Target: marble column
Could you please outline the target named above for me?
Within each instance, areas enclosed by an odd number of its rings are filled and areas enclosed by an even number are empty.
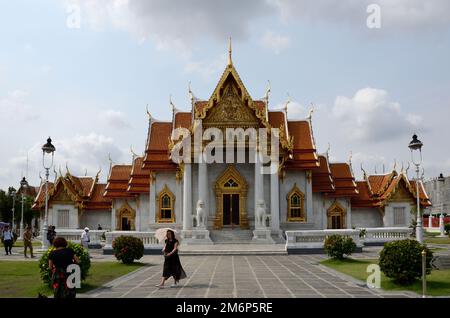
[[[112,200],[111,218],[111,231],[115,231],[116,229],[116,218],[115,211],[114,200]]]
[[[182,219],[183,199],[182,201],[183,187],[182,180],[177,178],[176,183],[176,189],[175,214],[175,222],[178,226],[182,224]]]
[[[271,197],[270,201],[271,209],[271,229],[274,231],[280,231],[280,221],[279,198],[279,186],[278,165],[275,163],[271,163],[271,167],[270,182],[270,189]]]
[[[202,159],[202,154],[200,154],[199,159],[198,169],[199,173],[198,176],[198,194],[199,192],[198,198],[203,201],[204,205],[205,218],[204,223],[207,228],[207,220],[209,213],[208,192],[208,183],[207,166],[206,162]]]
[[[309,170],[305,172],[306,180],[305,184],[306,184],[305,190],[306,188],[306,214],[307,212],[306,219],[306,223],[310,223],[314,222],[313,217],[313,206],[312,185],[312,171]]]
[[[261,171],[262,166],[259,154],[259,151],[255,151],[255,184],[254,188],[255,194],[254,211],[254,215],[256,215],[257,205],[259,200],[264,200],[264,186],[263,182],[264,180],[263,175]]]
[[[192,187],[191,176],[192,178],[191,163],[184,163],[183,186],[183,230],[192,230]]]
[[[151,172],[150,187],[150,195],[149,200],[150,214],[149,221],[150,225],[155,225],[156,221],[156,176],[155,172]]]

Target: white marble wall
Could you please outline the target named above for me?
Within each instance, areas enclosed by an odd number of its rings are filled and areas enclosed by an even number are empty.
[[[69,210],[69,225],[68,229],[78,229],[79,227],[79,219],[78,210],[74,205],[62,204],[53,204],[48,210],[48,226],[53,225],[58,228],[58,210]]]
[[[407,227],[411,225],[411,221],[415,219],[416,219],[416,213],[412,214],[411,210],[414,206],[408,202],[392,202],[387,205],[386,205],[384,209],[385,211],[383,221],[383,226],[386,227],[403,227],[403,226]],[[405,211],[405,223],[403,224],[394,224],[394,207],[398,207],[402,208],[403,207]]]
[[[356,228],[364,228],[379,227],[383,227],[383,218],[381,214],[378,209],[374,208],[352,208],[352,226]]]
[[[99,224],[102,226],[103,230],[111,230],[111,210],[88,210],[83,213],[80,219],[79,228],[83,229],[83,228],[87,227],[92,230],[97,230]]]

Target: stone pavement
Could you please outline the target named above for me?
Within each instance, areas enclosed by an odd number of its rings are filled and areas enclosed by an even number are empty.
[[[195,298],[213,297],[218,298],[278,298],[335,297],[346,298],[363,297],[367,298],[380,297],[418,297],[414,294],[405,292],[388,293],[367,288],[360,282],[340,274],[317,263],[326,257],[322,255],[292,255],[288,256],[250,255],[221,255],[219,256],[183,256],[181,260],[188,277],[182,281],[179,287],[171,288],[172,279],[166,283],[167,287],[160,289],[154,286],[159,283],[162,271],[163,258],[159,256],[146,256],[144,260],[149,261],[148,266],[113,281],[107,284],[101,288],[79,296],[79,297],[108,298],[184,298],[188,297]]]

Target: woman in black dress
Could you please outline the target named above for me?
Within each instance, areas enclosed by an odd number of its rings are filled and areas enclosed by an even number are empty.
[[[174,231],[168,230],[166,236],[165,245],[163,251],[165,257],[161,282],[157,287],[163,288],[166,280],[173,276],[174,280],[174,284],[170,287],[175,287],[178,283],[180,279],[186,278],[186,274],[181,264],[178,253],[178,246],[179,242],[175,237]]]

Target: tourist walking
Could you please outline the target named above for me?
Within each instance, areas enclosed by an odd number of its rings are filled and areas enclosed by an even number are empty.
[[[13,232],[10,230],[9,225],[6,225],[3,230],[2,233],[2,242],[3,242],[6,254],[7,255],[12,255],[12,249],[14,238]]]
[[[29,226],[27,226],[25,231],[23,235],[24,253],[24,257],[27,258],[28,258],[27,253],[27,247],[30,251],[31,258],[34,258],[33,251],[32,243],[32,239],[33,235],[32,234],[31,227]]]
[[[81,243],[83,247],[87,250],[88,250],[89,242],[90,242],[89,229],[90,228],[86,227],[81,235]]]
[[[175,237],[175,233],[171,230],[167,230],[165,244],[163,249],[164,257],[163,273],[162,278],[160,284],[156,286],[163,289],[165,281],[171,277],[175,278],[174,279],[174,284],[170,287],[176,287],[180,279],[186,278],[186,274],[181,264],[178,253],[178,248],[179,242]]]
[[[54,239],[53,246],[56,248],[50,254],[48,258],[48,265],[52,272],[51,280],[54,293],[54,298],[75,298],[76,294],[76,288],[69,288],[67,285],[67,280],[70,273],[67,273],[67,267],[72,264],[79,264],[79,260],[72,249],[67,247],[67,242],[63,237],[58,237]]]
[[[55,226],[51,226],[48,228],[47,237],[48,242],[49,240],[50,245],[53,245],[53,242],[56,236]]]

